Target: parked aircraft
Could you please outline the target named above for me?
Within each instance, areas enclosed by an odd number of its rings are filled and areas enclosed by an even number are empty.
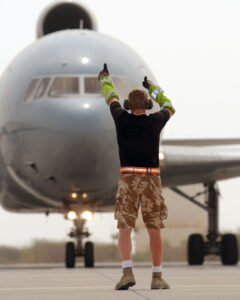
[[[132,88],[140,87],[144,76],[156,82],[154,75],[144,61],[135,51],[114,38],[98,32],[96,20],[92,13],[81,3],[70,1],[51,3],[42,13],[37,23],[37,40],[21,52],[9,65],[0,80],[0,164],[2,195],[2,206],[9,211],[24,212],[60,213],[73,220],[75,226],[69,236],[77,239],[77,246],[72,242],[66,243],[66,267],[74,268],[76,256],[84,256],[86,267],[94,267],[94,243],[87,241],[83,247],[83,238],[90,235],[84,225],[91,213],[113,211],[119,175],[119,160],[114,122],[102,95],[97,75],[106,61],[122,103]],[[178,194],[194,203],[206,211],[209,217],[209,231],[205,241],[201,234],[190,235],[188,243],[188,260],[190,264],[202,264],[205,256],[211,254],[221,255],[222,263],[227,265],[236,264],[238,260],[238,254],[236,237],[231,234],[220,235],[218,228],[218,196],[217,181],[240,176],[240,140],[162,140],[159,156],[163,185],[170,188]],[[197,201],[195,197],[184,193],[178,186],[202,182],[207,199],[205,205]],[[149,114],[160,109],[155,102]]]

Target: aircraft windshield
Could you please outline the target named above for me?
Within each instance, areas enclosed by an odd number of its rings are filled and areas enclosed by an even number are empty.
[[[28,101],[33,98],[34,91],[36,87],[38,82],[39,82],[39,79],[35,78],[37,79],[33,79],[30,83],[27,90],[26,95],[25,93],[24,101]]]
[[[99,94],[103,93],[101,91],[101,86],[99,82],[97,77],[85,77],[84,79],[85,93],[88,94]]]
[[[125,77],[123,77],[111,76],[114,86],[116,91],[120,97],[127,98],[130,91],[134,88],[129,78]],[[87,77],[87,75],[84,79],[85,94],[102,94],[101,90],[101,86],[99,82],[97,77]]]
[[[44,94],[50,81],[50,77],[45,77],[47,78],[42,78],[40,84],[38,86],[36,91],[34,95],[34,99],[37,99],[43,97]]]
[[[101,95],[102,93],[100,84],[98,80],[97,76],[85,75],[86,76],[80,75],[82,76],[50,76],[38,78],[33,78],[30,83],[25,94],[24,101],[28,102],[45,97],[61,97],[68,96],[80,97],[84,95]],[[122,76],[111,76],[115,89],[118,95],[122,98],[127,98],[129,93],[134,87],[130,79],[126,77]]]
[[[127,99],[130,92],[130,91],[134,89],[134,87],[132,83],[129,78],[125,77],[115,77],[114,75],[113,79],[113,83],[117,92],[120,97],[125,98]]]
[[[79,94],[79,78],[77,77],[59,77],[55,78],[49,90],[48,94],[50,97],[54,97],[66,95]]]

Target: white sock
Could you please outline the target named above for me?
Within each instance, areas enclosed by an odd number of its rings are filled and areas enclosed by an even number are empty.
[[[152,272],[162,272],[162,265],[158,265],[160,266],[152,266]]]
[[[132,267],[132,260],[123,260],[122,263],[122,268]]]

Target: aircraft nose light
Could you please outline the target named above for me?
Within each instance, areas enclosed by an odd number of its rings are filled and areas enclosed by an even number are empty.
[[[68,211],[67,216],[68,220],[75,220],[77,216],[76,212],[74,211]]]
[[[87,109],[91,106],[90,105],[89,103],[85,103],[84,105],[83,103],[83,108]]]
[[[72,193],[71,196],[74,200],[75,199],[77,198],[77,193]]]
[[[160,161],[164,160],[165,156],[164,152],[160,152],[159,155],[159,160],[162,160]]]
[[[85,200],[87,197],[87,193],[83,193],[82,196]]]
[[[81,62],[83,64],[87,64],[89,62],[89,58],[87,57],[82,57]]]
[[[85,211],[81,214],[81,218],[86,220],[90,220],[92,218],[93,214],[91,211]]]

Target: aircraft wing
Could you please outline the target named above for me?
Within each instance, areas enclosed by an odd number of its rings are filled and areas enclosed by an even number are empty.
[[[188,140],[164,140],[161,149],[164,153],[164,159],[160,161],[161,175],[164,186],[175,186],[199,183],[208,183],[240,176],[240,139],[210,139],[212,140],[204,139],[192,139]]]
[[[186,146],[202,146],[221,145],[240,145],[240,139],[165,139],[164,141],[163,139],[162,145],[167,145]]]

